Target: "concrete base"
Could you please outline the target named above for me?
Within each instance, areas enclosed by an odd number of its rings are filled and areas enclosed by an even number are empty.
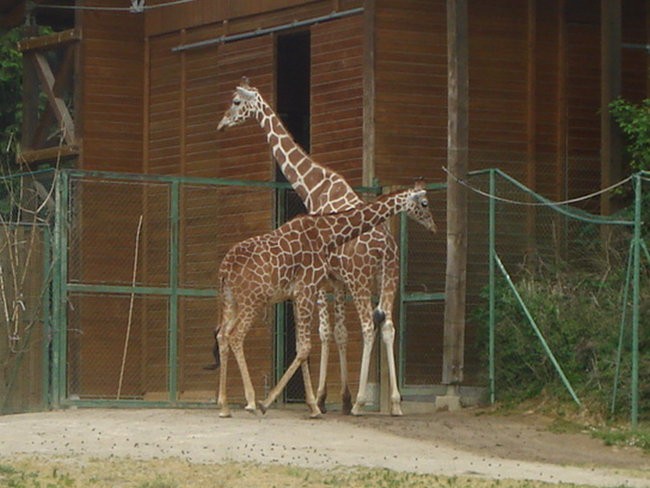
[[[457,411],[462,408],[461,403],[460,390],[458,385],[448,385],[446,394],[437,396],[435,402],[436,410]]]
[[[445,395],[436,397],[435,406],[437,411],[445,410],[446,411],[457,411],[462,408],[460,398],[459,396],[451,395]]]

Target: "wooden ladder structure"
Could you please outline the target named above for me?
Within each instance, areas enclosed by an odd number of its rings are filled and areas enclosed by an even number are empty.
[[[76,95],[74,84],[74,77],[78,56],[78,48],[82,32],[78,29],[72,29],[45,36],[26,38],[19,43],[18,48],[23,54],[23,121],[21,145],[17,155],[17,164],[29,166],[47,161],[56,161],[63,157],[75,156],[79,154],[80,143],[73,115]]]

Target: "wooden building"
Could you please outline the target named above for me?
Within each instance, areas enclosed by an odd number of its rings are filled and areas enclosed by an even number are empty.
[[[77,10],[48,8],[52,5],[73,6],[73,1],[37,1],[31,15],[40,23],[53,22],[58,33],[46,39],[26,39],[22,45],[27,59],[44,49],[71,48],[50,79],[55,121],[69,128],[63,137],[65,153],[79,169],[149,174],[273,181],[277,174],[262,132],[254,123],[217,135],[215,126],[230,100],[231,92],[244,74],[294,127],[315,159],[343,174],[352,185],[400,185],[422,175],[429,183],[446,181],[448,127],[447,16],[445,0],[197,0],[168,5],[168,0],[147,0],[143,12],[128,12],[128,0],[77,0]],[[647,57],[650,10],[647,0],[468,0],[468,148],[469,170],[499,167],[549,199],[560,200],[591,192],[615,180],[624,171],[619,139],[606,112],[607,102],[619,95],[637,101],[648,96],[650,82]],[[218,214],[226,226],[244,222],[215,248],[210,241],[212,229],[187,228],[181,273],[188,282],[202,281],[231,242],[271,228],[274,203],[270,194],[228,207],[227,197],[213,214],[215,196],[207,190],[183,196],[182,212],[208,220]],[[415,363],[407,367],[408,385],[429,386],[441,383],[442,306],[436,305],[412,316],[420,324],[410,342]],[[209,326],[189,326],[194,316],[210,322],[211,308],[203,305],[182,319],[188,335],[179,354],[188,373],[182,392],[212,390],[214,377],[199,370],[209,358]],[[444,196],[434,214],[443,224],[442,234],[417,257],[423,263],[412,268],[438,291],[444,290]],[[31,166],[52,159],[57,152],[37,134],[38,121],[28,119],[23,137],[23,163]],[[259,359],[253,373],[258,386],[272,374],[271,331],[262,326],[248,341]],[[97,188],[90,190],[116,223],[136,213],[118,205],[111,208],[114,188]],[[121,250],[112,250],[79,280],[105,279]],[[481,364],[467,352],[465,359],[465,384],[481,385]],[[7,18],[23,18],[25,1],[0,1]],[[350,350],[351,378],[356,381],[360,349],[358,341]],[[72,91],[73,109],[67,108],[57,93],[66,83]],[[470,247],[469,270],[471,279],[478,258]],[[101,382],[88,387],[89,394],[103,395]],[[468,344],[479,340],[470,325],[465,338]],[[36,78],[26,63],[26,81]],[[97,249],[90,233],[87,246]],[[357,339],[356,328],[350,325],[351,337]],[[88,304],[89,317],[98,309]]]

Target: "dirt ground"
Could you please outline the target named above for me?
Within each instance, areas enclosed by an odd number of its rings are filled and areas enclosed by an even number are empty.
[[[335,411],[318,420],[309,420],[303,410],[273,409],[264,416],[256,416],[237,410],[232,419],[219,419],[216,410],[135,410],[81,409],[0,417],[0,460],[24,455],[53,456],[78,460],[82,458],[180,459],[188,463],[247,462],[329,469],[351,466],[379,467],[402,472],[503,479],[536,480],[556,483],[561,481],[592,486],[621,486],[650,487],[650,456],[635,448],[609,447],[585,433],[555,433],[548,430],[550,420],[536,414],[503,415],[475,408],[455,412],[409,415],[399,418],[370,414],[363,417],[345,417]]]

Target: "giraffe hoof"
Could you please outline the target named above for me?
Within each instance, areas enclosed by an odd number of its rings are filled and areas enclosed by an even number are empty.
[[[222,418],[231,418],[232,416],[231,412],[229,411],[222,411],[219,413],[219,417]]]
[[[357,404],[355,404],[353,408],[351,410],[351,415],[356,416],[362,416],[364,415],[363,406],[361,406]]]
[[[353,408],[351,399],[351,395],[348,390],[342,397],[342,414],[345,415],[350,415],[352,411]]]
[[[254,404],[251,406],[246,406],[244,409],[248,412],[254,415],[258,414],[257,413],[257,409]]]
[[[267,411],[267,407],[261,402],[258,402],[257,405],[262,414],[265,415]]]
[[[325,397],[322,397],[324,398],[320,398],[317,402],[317,405],[322,414],[327,413],[327,410],[325,404]]]
[[[322,412],[318,411],[316,412],[312,412],[310,415],[310,419],[321,419],[322,417]]]

